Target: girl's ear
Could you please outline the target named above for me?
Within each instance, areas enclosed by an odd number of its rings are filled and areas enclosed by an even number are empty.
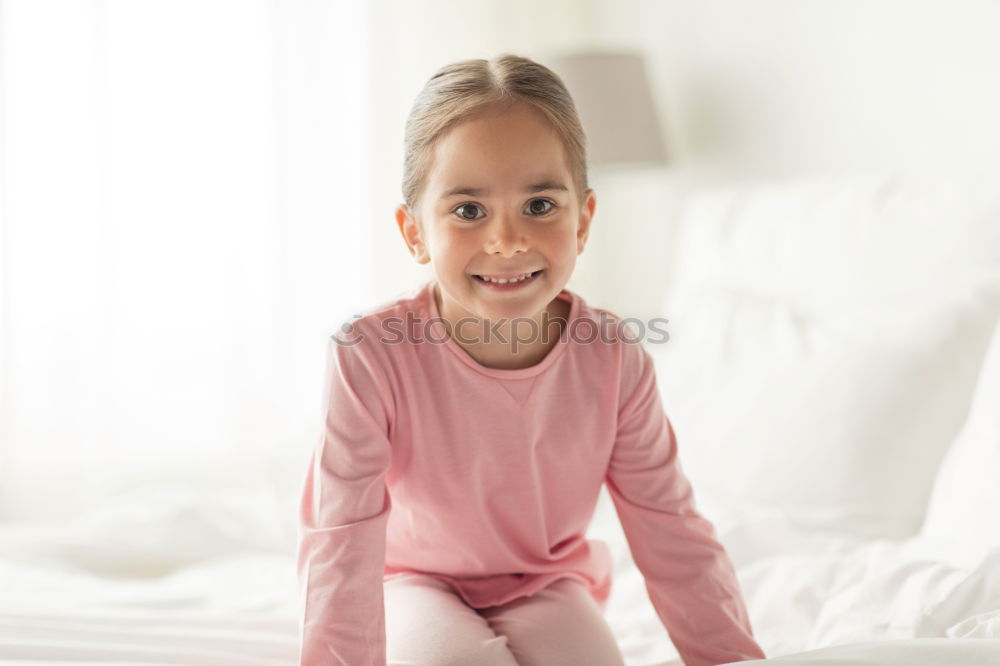
[[[596,205],[596,196],[593,189],[587,189],[586,196],[580,211],[577,233],[578,255],[582,253],[587,240]]]
[[[421,230],[408,206],[404,203],[398,205],[395,211],[395,216],[399,230],[411,254],[419,264],[427,264],[430,260],[423,238]]]

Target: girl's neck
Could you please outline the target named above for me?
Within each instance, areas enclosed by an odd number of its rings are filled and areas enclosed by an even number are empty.
[[[553,299],[546,308],[536,316],[534,328],[529,322],[504,322],[498,326],[483,319],[479,332],[487,327],[499,333],[502,339],[485,342],[482,335],[471,335],[472,341],[454,337],[452,323],[444,313],[438,285],[434,286],[433,293],[438,313],[445,324],[449,337],[482,366],[495,369],[522,369],[537,365],[559,341],[569,317],[571,304],[561,298]],[[542,326],[547,326],[547,335],[542,334]]]

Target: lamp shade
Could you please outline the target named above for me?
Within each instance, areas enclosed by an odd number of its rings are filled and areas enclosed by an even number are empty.
[[[649,163],[663,163],[666,158],[664,144],[643,60],[639,54],[627,52],[574,52],[548,56],[545,64],[560,77],[572,96],[587,137],[588,162],[593,165]]]

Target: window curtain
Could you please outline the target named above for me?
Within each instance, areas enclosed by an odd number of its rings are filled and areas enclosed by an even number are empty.
[[[1,0],[0,5],[0,445],[0,521],[63,521],[92,504],[146,484],[223,487],[295,485],[318,429],[326,339],[357,305],[373,299],[372,220],[369,153],[371,105],[368,5],[361,0]]]

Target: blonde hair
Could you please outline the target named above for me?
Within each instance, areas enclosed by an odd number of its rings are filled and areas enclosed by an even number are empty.
[[[587,188],[586,139],[573,100],[563,82],[553,71],[526,57],[505,53],[491,59],[469,59],[445,65],[430,78],[416,98],[406,123],[404,144],[405,152],[402,191],[405,203],[414,210],[425,183],[435,142],[455,125],[490,107],[508,108],[518,103],[528,104],[542,113],[562,140],[580,200],[584,200]]]

